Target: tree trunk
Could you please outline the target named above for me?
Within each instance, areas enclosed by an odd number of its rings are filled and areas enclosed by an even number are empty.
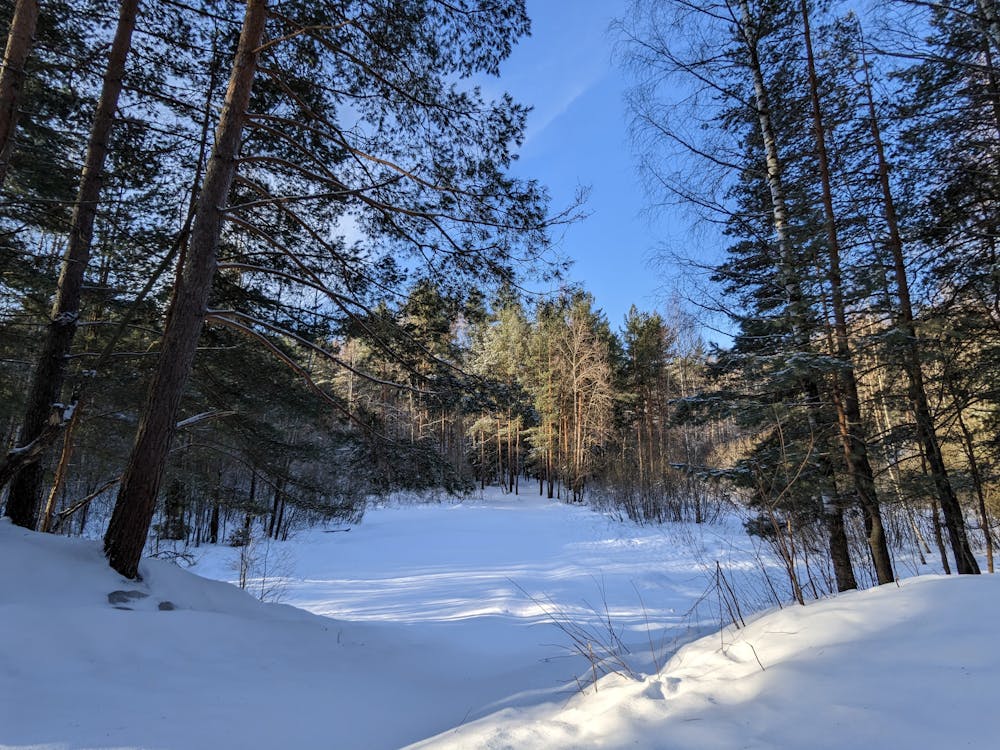
[[[123,0],[103,82],[102,90],[90,132],[86,156],[50,320],[40,354],[35,365],[19,439],[22,444],[27,444],[41,436],[50,420],[53,404],[59,401],[65,377],[67,360],[78,325],[84,274],[90,259],[94,223],[98,207],[108,146],[135,24],[139,0]],[[12,480],[6,513],[15,524],[31,528],[36,526],[43,471],[41,463],[36,461],[21,469]]]
[[[218,544],[219,537],[220,515],[220,507],[217,500],[213,500],[209,524],[209,540],[211,544]]]
[[[834,499],[824,511],[824,517],[829,537],[829,547],[838,592],[856,589],[857,583],[851,563],[849,546],[844,519],[844,509],[840,500]]]
[[[546,433],[545,468],[547,487],[546,497],[551,500],[554,496],[555,474],[555,436],[553,432],[553,422],[554,416],[551,412],[546,417]],[[547,408],[550,412],[554,410],[552,391],[552,380],[553,362],[551,350],[551,341],[546,339],[546,358],[547,362],[546,375],[546,394]]]
[[[502,452],[502,424],[498,415],[497,420],[496,442],[497,452],[496,456],[497,460],[497,481],[503,491],[506,492],[505,477]]]
[[[244,22],[212,153],[198,204],[187,256],[164,333],[160,357],[142,413],[135,441],[104,542],[105,552],[112,567],[127,578],[135,578],[155,507],[182,394],[191,371],[198,340],[204,321],[211,286],[215,273],[225,203],[234,177],[245,115],[248,107],[267,14],[267,0],[248,0]]]
[[[889,233],[888,246],[892,252],[899,308],[896,312],[896,326],[900,332],[904,347],[903,363],[908,379],[909,395],[915,416],[919,441],[924,452],[942,511],[959,574],[979,574],[980,570],[968,542],[962,509],[950,481],[944,461],[925,389],[919,351],[920,345],[912,308],[902,243],[889,176],[889,171],[875,109],[867,67],[865,62],[865,86],[870,123],[878,164],[878,177],[883,199],[883,211]]]
[[[516,469],[514,463],[514,457],[512,427],[511,409],[508,408],[506,416],[506,448],[507,470],[507,478],[506,482],[508,487],[511,492],[515,492],[515,477]]]
[[[811,37],[807,0],[800,0],[814,132],[822,190],[822,199],[827,237],[827,274],[833,311],[836,354],[841,361],[842,369],[838,376],[842,396],[837,401],[838,417],[846,462],[864,512],[869,536],[868,540],[879,584],[894,582],[891,558],[888,549],[872,470],[867,451],[867,442],[862,420],[852,354],[850,350],[840,263],[841,250],[836,225],[829,166]]]
[[[75,435],[79,422],[79,413],[75,412],[64,432],[63,446],[52,483],[38,529],[43,532],[50,531],[53,514],[55,510],[56,499],[63,487],[67,476],[75,442]]]
[[[519,485],[521,461],[520,455],[521,451],[520,440],[520,417],[518,417],[516,425],[515,444],[515,464],[514,487],[514,494],[519,495]]]
[[[11,21],[0,77],[0,188],[4,184],[12,153],[18,110],[18,104],[25,77],[25,68],[35,32],[39,9],[38,0],[17,0]]]
[[[283,502],[283,494],[285,481],[282,477],[274,488],[271,517],[270,523],[268,529],[268,537],[275,539],[279,537],[280,527],[279,518]]]
[[[963,436],[963,444],[977,496],[980,521],[984,535],[988,572],[995,573],[994,550],[994,543],[989,514],[987,507],[982,474],[975,453],[975,444],[973,435],[966,422],[963,415],[964,408],[959,404],[956,409],[956,418]]]
[[[797,345],[803,352],[811,348],[808,334],[802,327],[805,303],[797,278],[798,264],[793,252],[788,232],[788,214],[783,185],[781,164],[774,130],[770,115],[770,105],[759,57],[756,39],[751,30],[749,5],[745,0],[740,3],[742,22],[742,31],[747,48],[753,80],[756,110],[765,151],[768,184],[772,205],[773,225],[778,242],[781,267],[781,275],[793,318],[792,323]],[[835,571],[839,571],[837,587],[857,587],[851,565],[848,545],[839,539],[843,523],[843,512],[841,508],[826,519],[831,553],[834,557]],[[801,384],[807,395],[809,418],[814,435],[818,433],[816,415],[821,401],[818,385],[811,379]]]
[[[287,541],[291,520],[285,521],[285,513],[287,505],[282,495],[282,498],[279,509],[277,531],[282,541]],[[275,539],[280,538],[276,534]]]
[[[931,500],[932,519],[935,542],[938,550],[944,572],[947,575],[951,575],[951,570],[941,530],[941,525],[938,514],[938,505],[936,500]]]

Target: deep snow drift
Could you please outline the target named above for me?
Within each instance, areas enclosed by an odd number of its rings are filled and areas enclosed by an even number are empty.
[[[620,523],[580,507],[493,494],[480,501],[375,510],[349,532],[312,531],[255,553],[258,568],[266,551],[269,562],[265,589],[282,588],[287,605],[264,605],[228,584],[205,580],[161,560],[144,561],[142,583],[128,582],[106,568],[96,543],[34,534],[0,521],[0,747],[275,748],[394,748],[411,745],[460,748],[641,747],[660,748],[989,747],[1000,732],[1000,721],[992,708],[998,663],[994,628],[1000,614],[1000,589],[994,577],[954,579],[931,577],[767,614],[739,631],[729,629],[675,649],[707,630],[715,606],[706,590],[705,568],[716,561],[753,571],[748,542],[734,528],[685,525],[651,529]],[[595,651],[616,636],[622,642],[611,666],[638,674],[638,681],[611,674],[592,686],[589,662],[571,648],[570,634],[593,639]],[[202,575],[234,580],[237,549],[223,547],[198,550]]]

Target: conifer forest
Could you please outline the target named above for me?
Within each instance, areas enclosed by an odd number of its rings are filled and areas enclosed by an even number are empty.
[[[898,551],[936,560],[949,573],[993,572],[1000,487],[1000,7],[995,0],[872,0],[867,4],[810,0],[634,0],[612,26],[616,61],[633,83],[621,107],[650,206],[681,205],[721,237],[717,255],[687,257],[688,293],[610,321],[585,284],[573,284],[552,243],[568,226],[587,225],[587,196],[559,205],[541,183],[513,171],[532,105],[500,93],[503,62],[531,26],[524,0],[2,0],[0,26],[7,34],[0,84],[0,483],[4,513],[17,527],[100,538],[112,568],[135,579],[141,555],[167,539],[193,546],[225,542],[254,525],[274,539],[325,517],[357,522],[372,499],[402,493],[465,493],[484,487],[591,506],[642,524],[707,522],[737,507],[746,529],[780,555],[796,599],[893,582]]]

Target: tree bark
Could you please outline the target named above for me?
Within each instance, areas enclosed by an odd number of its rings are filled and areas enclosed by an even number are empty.
[[[796,275],[798,267],[788,232],[788,213],[783,186],[781,162],[770,114],[770,105],[759,56],[756,37],[752,32],[749,6],[746,0],[741,0],[741,29],[747,48],[753,81],[756,111],[765,151],[768,184],[772,207],[772,221],[779,247],[782,280],[791,310],[793,327],[797,345],[802,351],[810,351],[809,335],[802,327],[805,303]],[[850,555],[843,526],[843,509],[838,506],[825,514],[831,554],[833,558],[839,591],[857,587],[850,559]],[[807,395],[810,422],[814,435],[818,435],[816,415],[821,401],[819,388],[814,380],[810,378],[801,384]],[[824,474],[832,475],[832,467],[828,467]]]
[[[25,77],[25,67],[36,29],[39,8],[38,0],[17,0],[11,22],[0,77],[0,187],[3,186],[13,150],[14,135],[18,113],[18,104]]]
[[[39,530],[43,532],[50,532],[57,497],[62,489],[68,474],[74,446],[76,429],[79,423],[79,411],[74,411],[73,417],[65,429],[63,437],[63,448],[58,462],[53,480],[43,512],[39,526]]]
[[[50,420],[53,405],[59,401],[65,378],[67,360],[78,325],[84,276],[90,257],[94,224],[102,187],[109,140],[121,91],[126,61],[136,20],[139,0],[123,0],[103,82],[102,91],[92,123],[85,160],[54,302],[41,351],[35,365],[19,438],[22,444],[30,443],[42,434]],[[21,469],[12,480],[6,513],[15,524],[31,528],[36,525],[44,469],[37,459]]]
[[[218,544],[219,538],[220,516],[220,507],[218,501],[213,499],[212,507],[210,516],[209,527],[209,540],[211,544]]]
[[[994,550],[994,542],[989,513],[987,509],[983,478],[975,452],[975,443],[973,435],[964,418],[963,414],[964,408],[959,402],[956,407],[956,419],[963,436],[963,444],[971,475],[977,495],[979,516],[984,536],[988,573],[995,573]]]
[[[501,421],[498,415],[497,420],[496,443],[497,451],[496,455],[497,465],[497,481],[503,491],[506,492],[505,475],[503,466],[502,453]]]
[[[866,528],[869,534],[868,541],[879,585],[895,581],[887,544],[873,474],[867,451],[867,442],[861,415],[853,358],[850,348],[840,262],[841,251],[836,224],[829,166],[810,29],[808,6],[806,0],[800,0],[815,141],[819,166],[827,241],[827,280],[829,284],[834,321],[835,352],[841,363],[841,370],[838,374],[841,392],[837,400],[838,420],[848,471],[854,483],[866,520]]]
[[[851,563],[849,545],[845,525],[843,504],[837,499],[833,499],[829,507],[824,508],[824,518],[829,537],[829,547],[838,593],[858,588],[857,583]]]
[[[250,99],[267,13],[267,0],[248,0],[244,21],[212,153],[199,200],[187,255],[164,333],[160,357],[143,409],[135,442],[128,462],[104,543],[105,552],[112,567],[127,578],[135,578],[154,512],[182,394],[190,374],[215,272],[225,204],[235,174],[244,121]]]
[[[933,529],[936,544],[942,564],[945,575],[951,575],[951,570],[941,530],[941,524],[938,515],[938,504],[936,500],[932,500],[931,505]]]
[[[888,245],[893,257],[895,281],[899,307],[896,312],[896,326],[902,338],[904,349],[903,364],[908,378],[909,394],[915,417],[919,442],[924,452],[942,511],[959,574],[979,574],[980,570],[967,539],[964,515],[948,476],[925,388],[920,358],[920,345],[911,302],[902,241],[890,183],[888,166],[875,109],[867,67],[865,62],[865,86],[871,131],[876,152],[879,183],[883,198],[883,210],[889,234]]]

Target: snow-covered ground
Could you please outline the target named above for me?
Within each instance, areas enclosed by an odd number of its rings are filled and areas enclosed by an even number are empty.
[[[411,505],[372,510],[349,531],[330,528],[302,532],[289,542],[252,548],[252,572],[268,572],[249,586],[282,597],[283,604],[263,604],[228,584],[199,578],[164,561],[144,561],[142,583],[126,581],[105,567],[97,543],[33,534],[0,522],[0,746],[68,748],[397,748],[406,746],[466,748],[638,747],[659,748],[991,747],[1000,733],[1000,719],[992,709],[998,663],[994,626],[1000,616],[1000,584],[992,577],[953,579],[932,577],[769,613],[739,630],[715,631],[719,604],[709,585],[716,560],[749,580],[758,568],[751,544],[735,527],[679,525],[643,529],[576,507],[538,499],[491,493],[459,504]],[[200,548],[195,571],[209,578],[235,580],[239,549]],[[605,676],[593,686],[594,668],[580,652],[592,649]]]

